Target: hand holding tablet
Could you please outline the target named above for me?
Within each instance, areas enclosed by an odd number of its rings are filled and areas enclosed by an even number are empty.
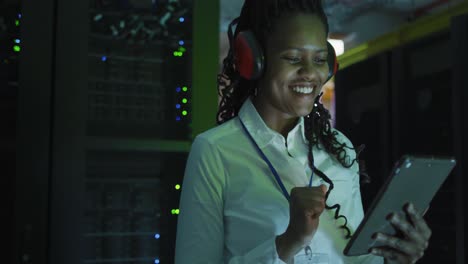
[[[445,157],[435,157],[403,156],[395,166],[392,173],[375,198],[364,218],[344,250],[344,254],[350,256],[368,254],[370,249],[374,248],[378,248],[385,245],[397,249],[401,246],[401,251],[416,254],[425,248],[430,235],[430,230],[422,218],[422,214],[407,206],[403,211],[403,206],[411,204],[418,209],[422,210],[426,209],[440,187],[452,170],[456,163],[453,158]],[[401,239],[395,239],[395,230],[397,229],[410,236],[407,240],[411,241],[411,243]],[[397,213],[388,217],[391,212]],[[385,255],[383,250],[380,255]],[[378,237],[372,236],[378,233]]]

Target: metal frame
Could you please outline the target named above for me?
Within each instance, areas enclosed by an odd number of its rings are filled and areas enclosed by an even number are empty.
[[[52,122],[51,113],[51,107],[55,73],[55,63],[51,60],[54,56],[54,45],[55,41],[54,26],[56,21],[55,12],[55,2],[51,0],[47,0],[39,2],[35,1],[22,3],[22,43],[21,62],[19,66],[19,80],[20,86],[18,94],[16,179],[15,215],[16,223],[15,230],[14,255],[15,263],[48,263],[48,236],[49,186],[51,167],[51,126]]]
[[[371,41],[362,44],[345,52],[345,53],[338,57],[340,64],[340,68],[343,69],[353,64],[366,59],[374,55],[421,38],[450,27],[450,21],[452,17],[468,13],[468,2],[464,1],[459,4],[452,7],[441,13],[424,17],[410,24],[400,27],[400,29],[377,38]]]

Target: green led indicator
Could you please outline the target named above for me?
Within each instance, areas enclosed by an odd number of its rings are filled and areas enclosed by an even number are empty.
[[[174,51],[173,54],[174,57],[182,57],[183,56],[183,52],[178,51]]]
[[[182,47],[178,47],[180,48],[178,50],[183,53],[184,52],[186,51],[186,48]]]
[[[182,101],[182,103],[186,104],[188,101],[186,98],[183,98]]]
[[[189,91],[187,90],[189,89],[185,86],[181,89],[185,92]]]
[[[182,110],[182,115],[185,116],[189,113],[188,112],[184,110],[183,112]]]
[[[21,48],[19,47],[21,46],[15,45],[14,44],[13,49],[15,52],[20,52]]]
[[[175,212],[175,209],[172,209],[171,211],[171,215],[172,213],[174,216]]]
[[[178,210],[177,208],[175,211],[175,215],[176,213],[178,215],[180,212],[179,208]]]
[[[176,190],[180,190],[181,187],[178,183],[175,187]]]
[[[15,20],[15,25],[18,26],[20,25],[20,21],[19,20]]]

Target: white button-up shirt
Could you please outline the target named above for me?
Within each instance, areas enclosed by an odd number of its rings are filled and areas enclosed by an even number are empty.
[[[241,118],[247,129],[277,171],[288,191],[297,186],[308,186],[311,174],[311,169],[308,164],[308,142],[305,137],[303,119],[290,131],[286,139],[280,134],[268,127],[256,110],[249,98],[241,108],[237,117],[203,133],[195,138],[189,155],[182,187],[176,244],[176,263],[285,263],[279,259],[275,244],[275,237],[285,232],[289,222],[289,204],[282,192],[271,171],[242,127],[239,118]],[[349,228],[353,233],[363,218],[363,210],[360,192],[358,167],[356,163],[349,169],[345,168],[333,157],[324,150],[314,147],[313,151],[316,167],[324,173],[333,181],[334,187],[326,203],[331,206],[337,203],[341,205],[340,214],[347,216]],[[318,229],[309,246],[318,263],[338,264],[343,263],[383,263],[383,258],[370,255],[355,257],[346,257],[342,253],[347,241],[344,237],[345,231],[338,227],[345,221],[334,219],[335,210],[325,210],[321,215]],[[352,146],[349,140],[339,132],[338,140]],[[326,184],[315,174],[312,185]],[[295,257],[297,264],[301,256],[305,256],[305,250],[301,250]],[[355,152],[348,150],[349,159],[354,160]]]

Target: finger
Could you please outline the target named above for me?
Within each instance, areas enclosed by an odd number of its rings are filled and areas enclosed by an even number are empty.
[[[395,229],[403,234],[403,236],[407,238],[411,241],[414,242],[416,248],[423,251],[427,248],[428,244],[428,243],[421,233],[416,230],[413,226],[407,219],[402,217],[402,216],[403,215],[392,213],[388,219]]]
[[[384,257],[387,260],[391,260],[392,262],[401,263],[415,263],[416,261],[411,259],[410,257],[402,253],[387,247],[377,247],[371,249],[371,254]]]
[[[305,203],[309,203],[314,201],[321,202],[325,202],[325,195],[319,187],[311,187],[313,188],[307,187],[302,187],[299,189],[293,189],[293,191],[291,191],[291,198],[295,200],[299,200],[304,202]]]
[[[304,208],[304,211],[307,212],[314,214],[314,215],[317,214],[319,215],[324,211],[325,207],[323,203],[319,204],[315,203],[316,204],[308,204],[310,205],[306,208]]]
[[[323,211],[324,210],[306,210],[305,212],[304,210],[304,214],[307,219],[311,219],[314,220],[318,219]]]
[[[309,195],[314,194],[312,195],[324,196],[323,188],[326,188],[326,186],[322,185],[321,186],[307,187],[294,187],[291,191],[291,195],[301,195],[305,194]],[[323,186],[325,187],[322,187]]]
[[[325,207],[325,204],[323,200],[321,201],[316,201],[312,200],[308,199],[310,200],[302,200],[292,205],[294,209],[297,213],[301,213],[301,212],[309,215],[313,215],[320,214],[324,211]]]
[[[413,256],[417,257],[422,254],[423,254],[424,251],[417,247],[416,244],[394,236],[390,236],[385,234],[380,233],[376,233],[375,240],[379,242],[383,245],[387,247],[388,249],[392,249],[402,253],[409,256]]]
[[[431,236],[432,232],[431,230],[422,216],[412,203],[409,203],[406,210],[407,211],[410,218],[413,223],[415,228],[419,231],[425,240],[428,241]]]

